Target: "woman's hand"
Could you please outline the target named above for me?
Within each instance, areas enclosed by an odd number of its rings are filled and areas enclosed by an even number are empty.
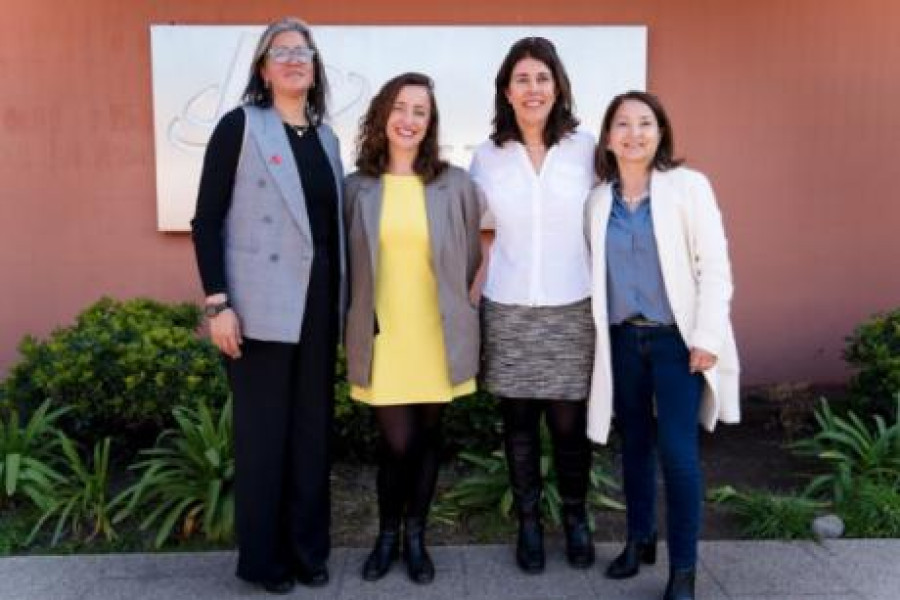
[[[237,359],[241,357],[240,346],[242,342],[239,319],[233,309],[227,308],[214,317],[209,318],[209,325],[211,341],[221,352],[233,359]]]
[[[690,350],[689,364],[690,372],[693,373],[697,373],[705,371],[713,367],[717,361],[717,356],[701,348],[695,347]]]

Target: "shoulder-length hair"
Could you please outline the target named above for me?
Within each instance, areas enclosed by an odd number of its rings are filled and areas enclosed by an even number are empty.
[[[313,84],[307,95],[306,112],[311,124],[318,126],[327,115],[326,105],[329,92],[329,88],[323,62],[309,26],[298,18],[287,17],[271,23],[263,32],[255,50],[247,84],[242,99],[245,104],[266,108],[273,105],[272,91],[266,85],[260,73],[274,39],[280,33],[291,31],[297,32],[303,36],[310,48],[314,51],[313,60],[314,79]]]
[[[498,146],[502,146],[505,142],[513,140],[523,142],[522,134],[516,120],[514,110],[507,98],[506,92],[510,85],[513,71],[517,63],[523,59],[530,58],[540,61],[547,66],[552,75],[556,93],[556,97],[543,132],[543,141],[548,148],[578,128],[579,121],[573,114],[573,100],[569,78],[552,42],[542,37],[526,37],[514,43],[501,64],[495,79],[494,116],[492,122],[493,130],[489,138]]]
[[[431,181],[447,168],[447,163],[441,159],[438,140],[439,116],[432,81],[427,75],[414,72],[408,72],[397,76],[386,82],[372,99],[367,111],[360,120],[360,126],[356,144],[357,152],[356,166],[361,173],[378,178],[387,171],[389,164],[389,146],[386,129],[388,119],[401,89],[405,86],[418,86],[426,88],[430,104],[430,116],[425,135],[420,144],[412,168],[426,183]]]
[[[607,107],[602,122],[599,140],[595,153],[595,171],[600,182],[610,182],[619,178],[618,164],[614,155],[607,147],[609,143],[610,132],[615,114],[623,103],[630,100],[642,102],[650,108],[656,118],[660,131],[661,138],[650,167],[660,171],[666,171],[680,165],[685,161],[674,157],[674,145],[672,128],[667,114],[662,104],[655,95],[646,92],[633,90],[615,96]]]

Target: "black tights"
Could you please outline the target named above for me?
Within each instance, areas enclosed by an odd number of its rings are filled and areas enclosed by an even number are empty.
[[[415,404],[379,407],[374,409],[380,435],[377,486],[380,526],[382,530],[396,530],[399,526],[401,517],[405,516],[408,521],[416,521],[420,524],[424,523],[434,493],[438,472],[443,404]]]
[[[500,402],[504,425],[504,441],[511,482],[519,516],[523,518],[538,518],[542,485],[540,463],[540,417],[545,414],[553,445],[553,455],[559,491],[565,507],[571,510],[583,510],[587,490],[591,456],[590,444],[586,435],[587,402],[573,401],[501,398]]]

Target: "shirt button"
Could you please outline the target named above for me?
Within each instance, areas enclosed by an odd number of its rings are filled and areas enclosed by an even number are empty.
[[[262,188],[266,187],[266,181],[263,179],[259,179],[257,183],[258,187]]]
[[[268,215],[265,215],[262,219],[263,222],[267,224],[271,224],[273,221],[272,217]]]
[[[279,258],[279,255],[274,253],[272,254],[271,254],[269,258],[271,262],[278,262]]]

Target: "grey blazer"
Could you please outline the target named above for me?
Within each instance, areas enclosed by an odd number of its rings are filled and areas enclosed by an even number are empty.
[[[470,302],[469,291],[481,261],[479,223],[484,200],[480,190],[464,170],[451,166],[425,187],[426,206],[432,265],[438,283],[438,295],[449,372],[452,384],[458,384],[476,376],[479,364],[480,338],[478,309]],[[350,278],[350,304],[347,316],[345,345],[347,358],[348,379],[353,384],[366,387],[370,384],[374,341],[377,330],[374,283],[377,264],[383,188],[381,179],[354,173],[345,180],[345,220],[347,231]]]
[[[246,121],[244,138],[234,183],[231,206],[225,222],[224,233],[226,272],[229,298],[240,320],[243,335],[253,339],[295,343],[299,341],[313,257],[313,242],[300,178],[282,121],[275,110],[245,106]],[[346,303],[346,246],[343,223],[343,174],[338,141],[331,129],[323,124],[316,129],[333,171],[338,198],[340,265],[341,280],[339,298],[341,317]]]

